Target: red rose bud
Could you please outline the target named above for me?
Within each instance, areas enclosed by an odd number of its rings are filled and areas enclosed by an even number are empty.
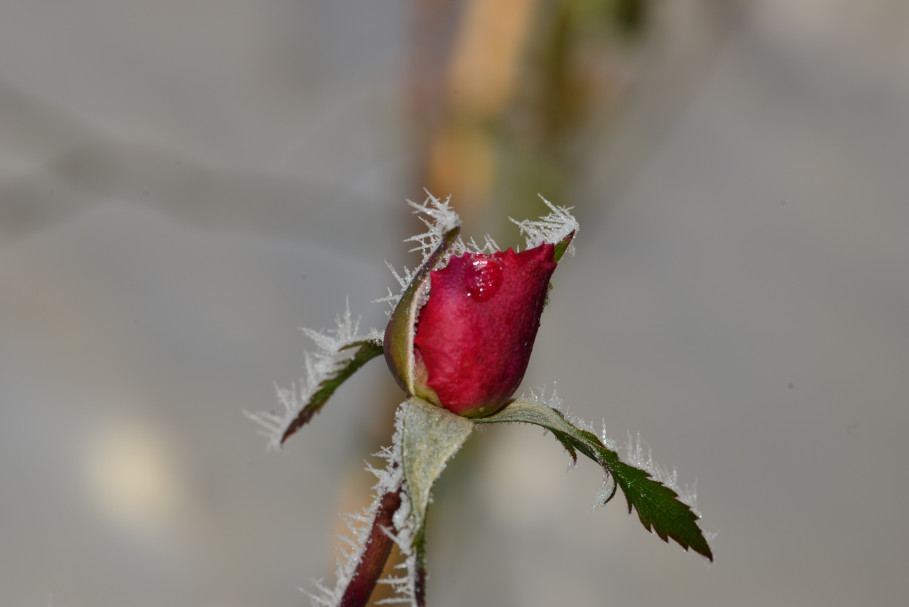
[[[540,322],[550,278],[557,264],[554,259],[554,244],[545,244],[520,253],[509,250],[490,255],[469,253],[451,258],[446,268],[431,272],[430,298],[420,312],[414,343],[416,367],[425,367],[426,384],[432,391],[427,399],[460,415],[482,418],[499,410],[517,389],[526,370]]]
[[[471,417],[486,417],[501,408],[517,389],[526,370],[542,314],[550,278],[556,266],[554,244],[544,244],[520,253],[509,250],[492,254],[467,253],[451,258],[444,268],[429,272],[429,298],[420,310],[413,340],[412,367],[400,370],[388,352],[409,350],[395,341],[410,332],[386,330],[386,358],[399,383],[411,393],[460,415]],[[395,311],[389,329],[394,325],[400,309]]]

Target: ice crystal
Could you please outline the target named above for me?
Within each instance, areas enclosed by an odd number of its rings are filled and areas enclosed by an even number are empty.
[[[616,490],[616,479],[610,474],[604,474],[603,482],[601,486],[595,493],[592,504],[592,510],[596,511],[599,507],[603,506],[610,501],[615,494]]]
[[[422,203],[408,202],[426,228],[425,232],[406,238],[405,242],[417,243],[409,252],[420,252],[422,257],[420,263],[413,269],[405,268],[400,274],[392,265],[386,262],[400,288],[398,294],[389,289],[386,296],[375,301],[386,302],[390,305],[389,315],[395,307],[416,273],[440,244],[445,233],[461,224],[460,218],[450,205],[450,196],[442,200],[426,191],[427,197]],[[548,206],[551,212],[547,215],[536,220],[511,220],[525,237],[527,249],[545,243],[557,243],[579,228],[578,223],[570,212],[570,208],[557,206],[540,196],[541,200]],[[459,235],[448,251],[449,256],[457,256],[466,252],[488,254],[501,251],[500,246],[487,234],[480,245],[473,237],[466,241]],[[569,251],[573,253],[573,246],[569,245]]]
[[[402,446],[404,420],[408,401],[404,401],[399,407],[396,413],[393,446],[390,452],[389,466],[395,465],[397,481],[402,488],[400,505],[392,518],[394,529],[386,531],[397,547],[402,557],[401,562],[395,565],[393,575],[377,581],[388,586],[394,591],[393,596],[380,600],[376,604],[404,604],[417,607],[415,592],[417,580],[417,563],[416,552],[413,545],[417,530],[415,526],[410,497],[406,482],[403,477],[404,473]],[[376,497],[377,502],[382,497]]]
[[[390,306],[389,315],[396,306],[407,287],[411,282],[419,269],[429,258],[442,241],[443,234],[461,225],[461,219],[450,205],[450,196],[443,200],[436,197],[424,189],[427,195],[426,199],[421,203],[407,201],[426,228],[425,232],[407,238],[404,242],[417,243],[409,252],[421,252],[421,260],[413,270],[405,266],[402,273],[398,273],[392,265],[386,261],[386,265],[392,273],[399,286],[399,291],[396,293],[390,289],[385,297],[375,300],[377,302],[387,302]],[[451,246],[450,253],[458,255],[468,250],[460,235]]]
[[[359,317],[353,319],[348,302],[344,314],[336,317],[336,328],[320,332],[305,328],[302,329],[303,333],[312,340],[317,348],[315,352],[305,352],[304,357],[305,376],[289,388],[276,387],[277,397],[283,408],[281,412],[271,412],[245,413],[254,421],[261,426],[261,433],[269,440],[268,448],[279,449],[283,433],[311,399],[323,381],[339,370],[348,359],[354,354],[355,350],[342,350],[347,346],[355,342],[367,340],[382,340],[382,334],[374,329],[360,334]]]
[[[389,534],[402,556],[401,562],[395,565],[393,574],[388,577],[379,579],[378,583],[384,584],[390,587],[394,593],[393,596],[377,601],[377,604],[401,604],[417,607],[415,592],[417,576],[417,561],[416,552],[413,546],[416,531],[411,514],[410,502],[405,490],[401,505],[395,514],[394,521],[397,532]]]
[[[571,207],[555,206],[540,194],[540,199],[549,207],[551,213],[536,220],[516,220],[510,217],[510,220],[518,226],[521,232],[525,236],[527,249],[546,243],[556,243],[564,239],[570,234],[579,230],[579,225],[576,219],[570,213]],[[569,245],[568,251],[573,254],[573,245]]]
[[[419,219],[427,228],[426,232],[409,237],[403,242],[413,242],[417,245],[409,251],[420,251],[425,262],[441,241],[445,233],[461,225],[460,217],[450,205],[450,196],[442,200],[426,191],[427,197],[423,203],[416,203],[408,200],[408,204],[413,208],[415,214],[420,215]],[[464,242],[459,240],[454,246],[459,249],[465,249]]]
[[[651,448],[645,444],[639,434],[634,436],[628,431],[626,441],[626,463],[646,471],[657,481],[676,492],[682,502],[689,506],[694,513],[701,516],[697,506],[697,499],[696,483],[680,486],[676,468],[668,469],[655,462]],[[593,424],[579,417],[572,415],[564,408],[562,400],[558,394],[555,383],[551,390],[544,388],[532,389],[521,398],[547,406],[561,413],[574,426],[595,435],[608,450],[617,451],[617,442],[607,435],[605,421],[601,422],[599,433]],[[607,474],[600,489],[595,494],[593,506],[594,511],[603,504],[606,497],[614,493],[615,479]]]
[[[558,395],[556,382],[553,382],[551,391],[544,386],[540,388],[531,388],[529,392],[522,395],[522,399],[531,401],[543,405],[547,406],[565,415],[562,398]]]
[[[644,443],[639,434],[634,436],[628,431],[626,439],[626,460],[629,464],[645,470],[656,480],[676,492],[683,503],[687,504],[697,516],[701,516],[696,504],[696,482],[689,485],[679,486],[677,468],[668,469],[660,465],[654,460],[651,448]]]
[[[572,415],[565,406],[557,390],[557,384],[553,381],[551,391],[545,387],[532,389],[527,393],[523,394],[521,398],[538,404],[547,406],[557,411],[563,415],[567,421],[579,429],[589,432],[597,436],[604,446],[611,450],[616,451],[616,444],[609,436],[607,438],[605,420],[602,420],[599,433],[593,423],[577,416]]]

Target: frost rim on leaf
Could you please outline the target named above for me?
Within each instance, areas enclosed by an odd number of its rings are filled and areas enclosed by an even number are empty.
[[[644,442],[639,433],[633,436],[628,430],[625,443],[626,463],[649,473],[653,479],[676,492],[679,500],[690,508],[699,519],[703,517],[697,506],[697,482],[684,485],[679,484],[677,467],[667,468],[657,463],[653,456],[652,449]],[[578,428],[596,435],[609,450],[618,451],[618,443],[607,434],[605,420],[601,422],[599,433],[594,424],[571,414],[565,408],[562,400],[558,395],[555,382],[550,392],[545,388],[531,389],[520,398],[547,406],[563,414],[567,420]],[[596,510],[605,505],[604,496],[614,493],[614,479],[607,477],[595,494],[592,509]],[[573,469],[575,462],[571,461],[568,467]]]
[[[344,314],[336,317],[336,328],[320,331],[304,328],[300,330],[315,343],[316,351],[304,353],[304,364],[305,376],[289,388],[276,387],[277,398],[284,410],[277,413],[269,411],[245,414],[260,426],[260,433],[267,438],[269,450],[280,450],[282,438],[286,429],[309,402],[324,380],[336,373],[353,356],[354,351],[344,349],[349,345],[362,341],[381,341],[382,333],[374,329],[364,333],[359,332],[360,317],[354,318],[351,313],[348,300]]]

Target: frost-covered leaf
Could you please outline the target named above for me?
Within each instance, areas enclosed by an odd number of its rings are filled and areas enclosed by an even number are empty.
[[[667,542],[670,537],[685,549],[689,548],[713,561],[712,552],[702,532],[697,524],[698,516],[691,507],[680,499],[676,491],[653,478],[650,472],[622,462],[617,452],[609,448],[593,433],[579,428],[567,420],[562,413],[540,402],[517,398],[493,416],[474,420],[478,423],[524,422],[548,428],[575,458],[574,450],[579,451],[603,467],[605,472],[613,477],[625,495],[629,511],[636,510],[643,525]],[[612,492],[605,492],[604,501],[608,501],[614,492],[614,487]]]
[[[351,343],[341,347],[340,351],[357,348],[352,357],[340,364],[337,369],[318,384],[318,389],[314,392],[309,400],[287,427],[281,435],[281,444],[306,424],[315,414],[319,412],[337,388],[367,362],[373,358],[383,353],[383,347],[381,342],[370,340],[364,340]]]
[[[278,398],[284,409],[278,413],[268,411],[245,414],[262,427],[262,432],[269,440],[269,447],[278,449],[284,441],[312,418],[322,407],[335,390],[357,370],[370,360],[383,352],[382,334],[374,330],[364,333],[359,331],[359,319],[352,316],[348,305],[342,315],[337,315],[335,328],[323,331],[301,330],[316,344],[316,351],[305,353],[305,373],[301,380],[289,389],[278,388]]]

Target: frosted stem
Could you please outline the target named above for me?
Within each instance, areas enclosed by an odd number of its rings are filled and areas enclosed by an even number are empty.
[[[386,493],[382,498],[365,545],[364,551],[357,565],[354,573],[339,603],[339,607],[363,607],[367,604],[379,577],[389,557],[394,541],[389,533],[394,533],[393,516],[401,504],[401,487],[396,490]]]

